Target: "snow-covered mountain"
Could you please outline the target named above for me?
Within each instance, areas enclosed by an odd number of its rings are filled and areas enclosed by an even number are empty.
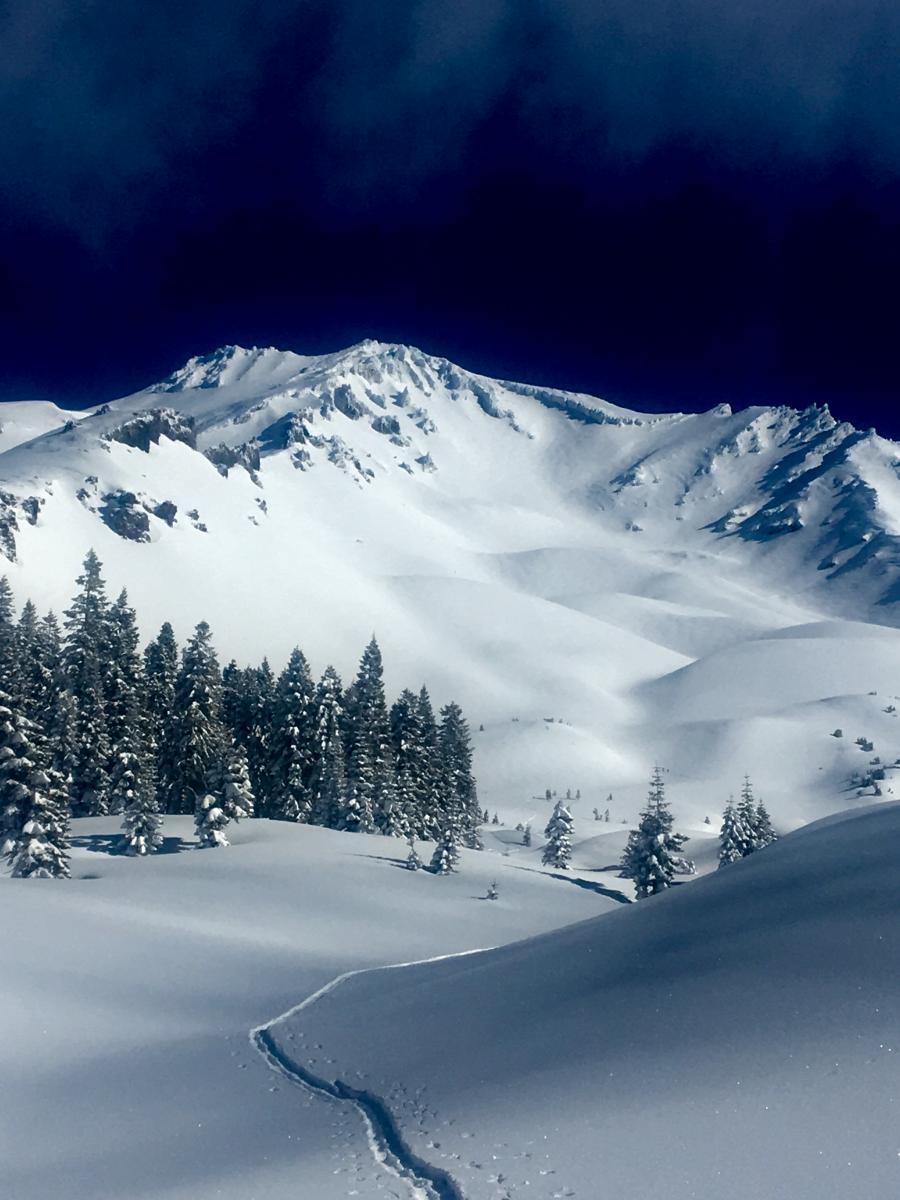
[[[524,819],[539,812],[531,800],[547,786],[581,788],[583,812],[612,792],[614,819],[632,819],[649,768],[656,759],[670,768],[674,803],[691,823],[722,808],[724,783],[751,771],[783,825],[847,805],[851,773],[870,767],[853,738],[866,735],[886,762],[900,754],[891,690],[900,671],[900,446],[832,419],[827,409],[752,408],[735,414],[726,404],[702,414],[640,414],[583,395],[488,379],[409,347],[365,342],[340,353],[312,358],[277,350],[228,347],[195,359],[147,390],[85,412],[65,413],[51,405],[6,404],[0,412],[0,552],[18,597],[61,609],[88,546],[96,547],[112,589],[127,586],[147,633],[169,618],[182,636],[200,618],[209,620],[223,656],[281,661],[298,641],[319,670],[331,660],[347,675],[373,629],[385,648],[391,687],[426,678],[437,699],[459,698],[474,724],[484,800]]]

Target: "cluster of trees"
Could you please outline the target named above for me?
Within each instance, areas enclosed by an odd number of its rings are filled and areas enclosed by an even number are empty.
[[[731,798],[725,809],[720,834],[719,868],[726,866],[767,846],[777,839],[767,810],[763,802],[755,799],[749,776],[746,776],[742,787],[740,799],[736,805]]]
[[[66,876],[69,816],[123,815],[124,849],[141,856],[161,845],[161,813],[193,814],[201,845],[225,846],[228,822],[253,815],[348,830],[438,841],[452,854],[458,844],[478,848],[482,813],[478,803],[468,725],[459,706],[450,702],[436,718],[427,690],[404,691],[390,710],[385,697],[382,658],[375,638],[365,649],[355,681],[346,689],[332,666],[315,682],[302,651],[296,648],[277,679],[267,662],[242,669],[233,662],[220,671],[208,624],[200,623],[181,652],[168,622],[141,654],[136,618],[125,591],[110,603],[97,556],[91,550],[77,581],[77,593],[60,626],[52,614],[41,619],[30,600],[16,622],[8,582],[0,579],[0,838],[14,875]]]

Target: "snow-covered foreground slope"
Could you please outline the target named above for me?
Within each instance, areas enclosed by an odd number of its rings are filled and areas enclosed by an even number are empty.
[[[4,934],[4,965],[0,1004],[3,1045],[0,1083],[0,1194],[13,1200],[45,1200],[52,1195],[80,1200],[329,1200],[396,1195],[397,1181],[373,1163],[361,1123],[348,1106],[323,1105],[276,1078],[248,1042],[250,1028],[276,1016],[344,971],[504,943],[621,906],[590,891],[519,868],[496,855],[463,851],[462,874],[443,878],[400,870],[406,846],[393,840],[259,821],[237,827],[229,850],[212,853],[178,843],[193,836],[191,821],[169,816],[165,852],[143,862],[107,853],[119,822],[114,818],[76,821],[72,882],[0,879]],[[483,900],[492,878],[499,880],[500,900]]]
[[[486,379],[408,347],[367,343],[321,358],[233,347],[193,360],[162,383],[45,432],[50,406],[7,405],[0,456],[0,553],[19,598],[64,608],[87,547],[96,547],[113,591],[126,585],[148,636],[169,618],[182,638],[200,618],[210,621],[222,656],[281,664],[298,641],[318,672],[331,660],[347,678],[374,629],[384,650],[390,690],[425,680],[437,701],[460,700],[476,731],[476,767],[485,803],[513,819],[546,818],[531,798],[549,788],[581,790],[579,820],[612,791],[614,819],[634,820],[651,766],[663,763],[680,822],[698,827],[707,813],[715,819],[748,770],[782,829],[854,802],[849,776],[869,764],[852,740],[866,735],[885,762],[900,755],[892,689],[900,675],[896,600],[900,514],[899,448],[814,409],[756,408],[733,414],[726,404],[698,416],[635,414],[590,397]]]
[[[664,1195],[674,1200],[833,1200],[894,1195],[900,1185],[898,995],[900,948],[900,883],[894,849],[900,836],[900,804],[853,813],[803,830],[748,860],[655,899],[505,948],[444,962],[357,975],[271,1030],[285,1059],[326,1081],[343,1080],[382,1099],[412,1151],[451,1172],[467,1200],[592,1200],[605,1195]]]

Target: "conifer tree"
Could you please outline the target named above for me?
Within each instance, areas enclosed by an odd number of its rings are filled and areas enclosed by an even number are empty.
[[[661,771],[657,767],[653,773],[647,804],[641,814],[638,829],[630,834],[621,865],[621,876],[633,880],[638,900],[656,894],[672,886],[676,873],[691,873],[693,865],[678,853],[688,840],[684,835],[673,832],[673,818],[667,803]]]
[[[28,720],[44,721],[58,682],[54,677],[54,667],[48,660],[48,649],[43,623],[39,620],[36,607],[31,600],[27,600],[22,609],[16,629],[14,646],[16,661],[15,697],[22,713]]]
[[[175,736],[175,690],[179,667],[178,646],[171,623],[165,622],[154,640],[149,643],[144,652],[144,672],[148,741],[155,749],[155,769],[157,794],[161,812],[181,812],[178,779],[177,742]]]
[[[313,740],[313,758],[309,789],[311,798],[313,823],[338,828],[341,809],[347,790],[344,744],[342,729],[342,703],[343,691],[340,677],[333,667],[329,665],[316,689]]]
[[[110,745],[111,761],[114,766],[119,752],[133,750],[137,742],[145,740],[143,727],[146,717],[143,681],[143,662],[139,650],[139,636],[135,612],[128,602],[127,592],[124,588],[108,612],[108,660],[105,673],[106,717],[106,729]]]
[[[761,799],[756,808],[757,836],[761,848],[771,844],[777,840],[777,835],[772,825],[768,810]]]
[[[18,693],[16,631],[12,591],[6,575],[0,577],[0,689],[14,699]]]
[[[212,793],[204,792],[198,796],[195,809],[195,823],[196,835],[201,846],[210,848],[225,847],[229,845],[225,831],[230,820],[222,805],[222,798]]]
[[[547,840],[542,853],[542,864],[556,868],[567,869],[571,860],[572,846],[573,818],[564,800],[557,800],[545,830]]]
[[[720,832],[719,869],[729,865],[743,857],[744,852],[743,848],[746,842],[746,835],[732,798],[730,798],[723,815],[723,820]]]
[[[258,668],[248,668],[242,673],[243,703],[240,718],[240,736],[236,736],[246,750],[251,783],[261,814],[271,814],[273,806],[273,784],[272,773],[273,757],[272,742],[274,723],[276,681],[268,662],[265,658]]]
[[[757,807],[749,776],[745,776],[741,791],[741,795],[736,810],[743,836],[742,855],[746,856],[760,848],[762,844],[758,827]]]
[[[221,683],[217,658],[212,645],[210,626],[202,621],[185,647],[175,689],[175,718],[173,736],[177,767],[175,785],[178,798],[178,812],[199,814],[201,804],[207,797],[207,775],[218,761],[223,750],[226,734],[221,714]],[[220,799],[213,805],[207,805],[204,811],[208,816],[213,808],[220,809]]]
[[[455,872],[459,858],[459,852],[456,839],[456,833],[452,824],[448,824],[437,843],[429,866],[433,874],[444,875]]]
[[[271,762],[272,798],[271,815],[279,819],[297,822],[309,822],[313,816],[313,798],[311,790],[314,762],[315,713],[313,687],[306,658],[299,649],[295,649],[278,681],[274,705],[274,729],[271,739]]]
[[[456,827],[465,846],[482,849],[479,831],[481,812],[478,802],[476,785],[472,771],[472,754],[469,728],[458,704],[451,702],[441,710],[442,719],[439,736],[440,761],[448,815]]]
[[[239,743],[233,742],[225,749],[222,760],[222,807],[228,818],[236,822],[254,816],[254,801],[246,753]]]
[[[401,814],[407,830],[417,836],[423,836],[424,826],[420,805],[422,794],[422,777],[424,758],[417,698],[409,689],[405,689],[391,708],[390,725],[395,757],[397,808]]]
[[[490,900],[495,900],[499,898],[499,892],[496,880],[489,883],[486,895],[486,898]]]
[[[416,871],[420,869],[422,865],[421,860],[416,850],[414,836],[408,837],[409,849],[409,853],[405,863],[407,870]]]
[[[444,779],[441,767],[438,727],[427,687],[423,685],[418,695],[417,712],[419,735],[419,759],[417,791],[417,820],[419,837],[428,840],[437,840],[447,817]]]
[[[74,740],[71,791],[73,815],[84,816],[104,815],[108,808],[108,795],[110,748],[107,729],[105,668],[110,658],[110,631],[109,608],[99,560],[91,549],[83,563],[83,572],[76,580],[79,590],[65,616],[65,642],[63,650],[63,664],[67,680],[76,702],[77,723]]]
[[[47,762],[47,753],[38,729],[17,710],[11,697],[0,692],[0,816],[2,820],[2,841],[0,852],[6,856],[14,877],[68,878],[68,809],[57,781]]]
[[[134,856],[146,856],[158,850],[163,842],[162,826],[155,786],[155,759],[152,753],[141,755],[130,752],[122,753],[113,774],[113,791],[120,792],[122,808],[124,813],[122,825],[125,853]]]
[[[349,717],[348,796],[340,827],[368,832],[374,829],[387,833],[395,832],[396,822],[392,816],[396,799],[396,784],[394,760],[384,689],[382,656],[374,636],[363,654],[353,689]]]

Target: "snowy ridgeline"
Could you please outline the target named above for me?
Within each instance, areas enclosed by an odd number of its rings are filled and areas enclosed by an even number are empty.
[[[124,592],[110,605],[96,554],[90,551],[62,632],[53,614],[39,620],[34,605],[27,602],[16,624],[8,583],[0,580],[0,676],[5,682],[0,699],[0,809],[3,849],[16,876],[66,876],[69,817],[123,813],[124,847],[141,856],[161,846],[161,813],[194,814],[198,840],[205,846],[226,846],[228,823],[255,815],[351,831],[439,841],[435,869],[452,870],[460,844],[478,849],[481,824],[467,723],[458,704],[447,703],[436,720],[427,690],[404,691],[389,711],[385,697],[381,653],[374,637],[363,654],[356,680],[346,690],[332,666],[315,685],[302,651],[295,649],[277,681],[267,663],[242,670],[233,662],[220,672],[208,625],[201,622],[180,655],[170,624],[139,654],[136,618]]]

